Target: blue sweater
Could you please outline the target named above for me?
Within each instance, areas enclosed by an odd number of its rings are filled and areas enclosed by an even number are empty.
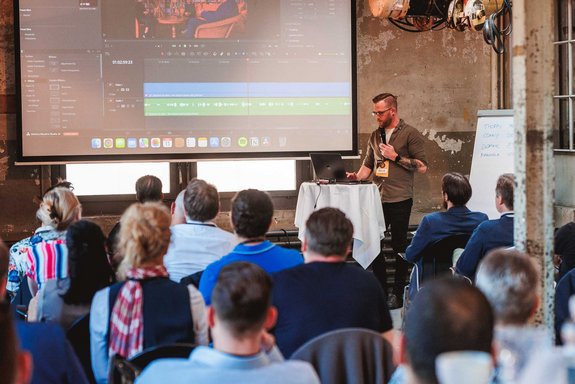
[[[232,263],[241,261],[253,263],[259,266],[270,274],[285,269],[290,268],[303,263],[303,256],[297,251],[283,248],[268,241],[255,245],[249,245],[239,244],[227,255],[212,263],[206,268],[201,277],[199,289],[204,298],[206,305],[210,305],[211,301],[211,294],[217,280],[220,270],[225,266]]]

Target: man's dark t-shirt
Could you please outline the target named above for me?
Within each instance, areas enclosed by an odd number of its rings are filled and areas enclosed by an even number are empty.
[[[287,359],[295,350],[311,339],[324,333],[338,329],[352,327],[366,328],[379,332],[384,332],[392,329],[392,322],[383,291],[376,278],[370,273],[358,266],[342,263],[315,262],[290,268],[274,274],[273,303],[278,308],[278,321],[273,331],[278,347]]]

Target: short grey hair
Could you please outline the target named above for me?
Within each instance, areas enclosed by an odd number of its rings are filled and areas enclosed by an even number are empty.
[[[479,266],[476,276],[476,286],[484,293],[494,310],[497,324],[516,325],[523,325],[527,323],[540,297],[540,272],[535,260],[527,255],[514,249],[507,249],[501,248],[489,252]]]

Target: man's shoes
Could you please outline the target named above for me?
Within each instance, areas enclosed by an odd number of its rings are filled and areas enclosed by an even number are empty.
[[[396,295],[394,294],[389,294],[387,300],[387,305],[390,310],[395,309],[401,308],[403,305],[402,299]]]

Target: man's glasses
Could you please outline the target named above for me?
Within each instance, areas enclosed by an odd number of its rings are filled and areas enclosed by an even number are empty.
[[[393,108],[391,107],[389,108],[388,108],[382,111],[372,111],[372,115],[375,116],[382,116],[388,111]]]

